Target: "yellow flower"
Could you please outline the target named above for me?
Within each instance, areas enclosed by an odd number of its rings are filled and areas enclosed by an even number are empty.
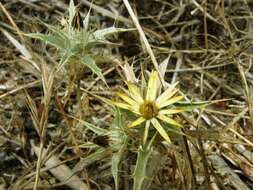
[[[172,85],[161,94],[159,96],[158,92],[161,84],[158,75],[157,71],[152,71],[149,79],[145,97],[143,97],[141,93],[139,88],[135,85],[131,83],[127,83],[128,89],[116,94],[124,101],[120,102],[113,102],[114,105],[123,109],[129,110],[139,117],[128,126],[130,128],[136,127],[144,122],[146,122],[145,126],[145,130],[143,140],[145,144],[147,138],[150,125],[151,124],[165,140],[169,143],[171,142],[169,137],[166,131],[159,122],[161,121],[180,128],[182,126],[170,117],[173,114],[179,113],[185,111],[182,109],[177,109],[172,107],[173,104],[177,102],[183,98],[183,96],[175,96],[178,91],[175,87],[177,83]]]

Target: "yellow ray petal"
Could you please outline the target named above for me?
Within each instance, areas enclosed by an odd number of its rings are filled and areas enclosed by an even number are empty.
[[[179,90],[175,89],[175,86],[179,83],[177,82],[173,84],[160,95],[156,100],[157,104],[161,104],[160,103],[165,101],[174,95],[174,94]]]
[[[149,78],[147,90],[146,95],[146,100],[154,101],[156,98],[158,88],[160,80],[159,82],[159,80],[158,73],[156,71],[152,71]]]
[[[182,127],[181,124],[180,124],[174,120],[164,115],[159,114],[157,117],[158,118],[166,123],[167,123],[174,126],[178,127]]]
[[[131,108],[131,112],[133,109],[134,113],[137,112],[139,113],[139,104],[131,98],[128,96],[127,95],[127,94],[122,93],[118,92],[117,95],[123,99],[126,103],[128,103]]]
[[[158,104],[159,109],[160,109],[167,106],[175,103],[181,100],[182,98],[183,100],[183,96],[178,96],[174,97],[170,99],[167,100],[159,105]]]
[[[132,106],[128,104],[124,103],[111,101],[112,104],[120,108],[128,110],[138,115],[142,115],[139,113],[138,106],[139,105],[136,106]]]
[[[160,109],[159,114],[164,115],[169,115],[179,113],[186,111],[182,109],[163,109],[165,110],[161,110]]]
[[[139,118],[132,122],[132,123],[127,127],[132,128],[139,125],[145,121],[146,119],[142,117],[139,117]]]
[[[129,104],[119,102],[111,101],[113,105],[114,105],[123,109],[125,109],[130,111],[131,109]]]
[[[172,91],[167,91],[167,90],[159,96],[156,100],[157,105],[159,106],[163,104],[165,103],[163,102],[165,102],[173,96],[179,91],[177,89]]]
[[[128,96],[126,96],[128,95],[120,92],[117,92],[117,95],[126,102],[131,105],[136,105],[137,102],[133,100],[133,99]]]
[[[137,104],[141,104],[143,103],[143,99],[139,90],[138,87],[135,86],[135,85],[128,82],[127,83],[127,87],[128,85],[129,92],[133,100],[135,100],[135,101],[139,103]]]
[[[158,120],[154,118],[150,120],[152,121],[151,122],[155,128],[164,139],[169,143],[171,143],[170,139],[167,133],[160,124]]]

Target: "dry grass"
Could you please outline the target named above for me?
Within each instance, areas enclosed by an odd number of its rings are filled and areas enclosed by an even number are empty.
[[[113,128],[113,126],[123,126],[133,116],[114,110],[99,97],[113,98],[114,93],[124,85],[125,75],[122,68],[125,63],[132,65],[135,75],[142,79],[153,69],[159,70],[163,85],[179,81],[180,93],[185,95],[187,101],[214,101],[210,106],[178,115],[173,118],[183,125],[186,136],[169,133],[173,144],[159,143],[161,139],[157,137],[150,157],[144,157],[150,160],[143,162],[147,165],[142,189],[215,189],[231,189],[242,190],[253,189],[253,67],[252,62],[253,2],[245,0],[219,0],[215,1],[187,0],[151,0],[121,1],[117,0],[107,1],[94,0],[92,5],[88,0],[80,0],[78,5],[83,17],[91,10],[90,25],[93,30],[112,26],[138,29],[111,36],[110,41],[115,43],[102,46],[95,61],[101,70],[106,83],[86,68],[66,66],[66,72],[59,72],[56,66],[62,58],[58,50],[38,40],[28,38],[25,34],[35,32],[48,33],[47,29],[43,23],[58,25],[67,14],[68,2],[63,0],[58,1],[4,0],[0,3],[0,149],[0,189],[16,190],[21,189],[120,189],[129,190],[133,188],[133,175],[137,157],[148,152],[148,147],[142,152],[138,149],[141,136],[137,130]],[[109,144],[114,144],[113,148],[108,148]],[[113,142],[107,142],[108,138]]]

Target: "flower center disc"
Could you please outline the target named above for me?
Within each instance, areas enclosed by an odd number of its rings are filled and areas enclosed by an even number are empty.
[[[158,114],[158,109],[155,103],[155,102],[148,101],[144,101],[144,103],[140,106],[139,110],[142,115],[142,117],[144,117],[146,119],[150,119],[154,117]]]

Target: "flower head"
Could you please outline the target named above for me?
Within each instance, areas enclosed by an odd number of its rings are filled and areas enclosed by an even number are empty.
[[[148,131],[151,124],[166,141],[170,143],[170,139],[166,131],[160,123],[160,121],[180,128],[182,126],[170,117],[173,114],[179,113],[185,111],[182,109],[177,109],[173,107],[173,104],[181,100],[184,96],[176,96],[178,91],[175,87],[177,83],[172,85],[162,93],[158,94],[159,89],[161,85],[158,75],[157,71],[152,71],[149,79],[145,95],[143,96],[139,88],[135,85],[127,82],[128,90],[124,90],[124,92],[118,92],[117,95],[124,101],[118,102],[112,102],[116,106],[128,110],[134,113],[134,114],[139,117],[128,126],[130,128],[136,127],[146,121],[144,137],[144,144],[148,135]]]

